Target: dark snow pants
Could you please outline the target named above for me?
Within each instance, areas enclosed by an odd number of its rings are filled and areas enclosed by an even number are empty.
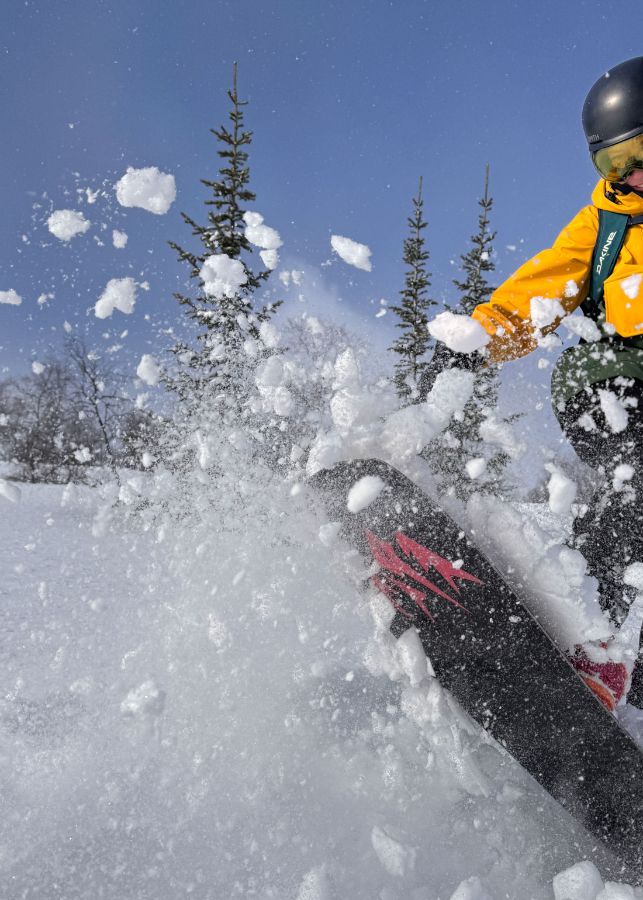
[[[574,526],[574,546],[586,557],[589,572],[598,579],[601,605],[619,625],[625,617],[634,592],[622,582],[623,571],[630,562],[643,562],[643,381],[619,376],[592,384],[567,401],[563,408],[555,411],[564,432],[580,459],[604,475],[604,486],[594,494],[584,515],[575,517]],[[643,658],[640,654],[629,699],[638,706],[643,706]]]

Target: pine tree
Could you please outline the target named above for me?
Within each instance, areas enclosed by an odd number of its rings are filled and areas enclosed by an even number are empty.
[[[430,337],[427,328],[428,319],[427,311],[436,302],[429,298],[430,274],[425,267],[430,255],[425,248],[424,230],[427,224],[423,217],[422,178],[420,178],[417,196],[413,200],[413,214],[408,219],[410,234],[403,243],[403,260],[407,267],[404,289],[400,292],[402,299],[399,305],[390,307],[400,317],[397,326],[403,333],[389,348],[400,356],[395,365],[394,381],[399,396],[406,403],[418,402],[420,381],[428,362],[424,358],[429,345]]]
[[[479,201],[481,212],[478,218],[478,232],[470,238],[473,246],[467,253],[461,256],[462,268],[467,277],[464,281],[454,280],[454,283],[461,293],[458,305],[458,311],[470,315],[478,304],[485,302],[491,294],[493,289],[486,280],[484,273],[495,271],[495,265],[492,260],[493,242],[496,236],[496,232],[491,232],[489,226],[489,218],[493,204],[493,200],[489,194],[489,164],[485,171],[485,190],[484,195]]]
[[[499,382],[497,368],[490,365],[481,369],[476,375],[472,395],[461,416],[453,420],[449,428],[424,453],[433,460],[443,491],[450,491],[463,500],[478,490],[499,495],[507,492],[504,474],[511,457],[503,450],[490,454],[490,445],[483,442],[479,430],[497,409]],[[484,195],[479,201],[478,231],[471,237],[472,248],[460,257],[465,280],[453,280],[460,295],[453,312],[469,316],[478,304],[486,301],[494,289],[485,276],[495,270],[492,254],[496,232],[490,231],[490,217],[493,201],[489,193],[489,165],[486,166]],[[485,459],[485,473],[479,478],[469,478],[465,468],[466,461],[474,459]],[[510,424],[517,416],[500,419],[501,424]],[[431,385],[438,373],[435,366],[431,374]]]
[[[243,108],[248,103],[239,99],[237,88],[237,67],[235,62],[232,90],[227,91],[231,106],[229,114],[231,125],[210,130],[220,144],[218,154],[223,161],[217,180],[200,180],[212,193],[204,204],[211,208],[204,226],[183,212],[182,218],[202,244],[200,252],[192,252],[173,242],[169,242],[179,259],[188,265],[191,279],[201,284],[195,297],[175,292],[174,297],[197,328],[194,339],[177,338],[172,350],[179,363],[178,371],[165,379],[167,386],[176,391],[182,400],[200,397],[206,387],[215,390],[229,402],[239,401],[242,382],[241,371],[248,360],[243,350],[246,340],[259,338],[259,324],[270,318],[280,303],[275,303],[256,309],[253,294],[269,276],[270,270],[254,272],[244,256],[253,252],[245,233],[244,213],[247,205],[257,198],[249,188],[250,174],[247,149],[252,142],[252,132],[245,130]],[[203,286],[202,271],[205,262],[214,258],[228,268],[236,277],[239,286],[232,290],[207,292]]]

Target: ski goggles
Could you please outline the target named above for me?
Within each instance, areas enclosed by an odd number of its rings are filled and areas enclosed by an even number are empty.
[[[623,182],[637,169],[643,169],[643,135],[639,134],[625,141],[601,149],[591,154],[592,161],[599,174],[606,180],[612,182]]]

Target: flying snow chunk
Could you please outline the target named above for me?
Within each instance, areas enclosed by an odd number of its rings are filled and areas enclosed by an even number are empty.
[[[562,322],[569,332],[579,337],[588,342],[599,341],[602,336],[597,324],[593,320],[582,315],[567,316]]]
[[[291,282],[298,286],[302,283],[303,272],[298,270],[292,270],[290,271],[284,271],[279,274],[280,281],[287,287],[289,287]]]
[[[144,354],[141,359],[137,368],[136,373],[139,378],[147,384],[151,386],[156,386],[159,382],[162,371],[157,359],[153,356],[149,354]]]
[[[570,512],[571,506],[575,500],[577,492],[577,486],[575,482],[567,477],[567,475],[553,463],[548,463],[545,467],[550,473],[550,478],[547,486],[549,497],[549,505],[552,512],[561,515],[566,515]]]
[[[76,460],[80,463],[89,463],[92,458],[92,454],[89,448],[83,445],[82,447],[74,451],[74,456]]]
[[[590,861],[586,860],[572,866],[555,876],[553,880],[553,888],[555,900],[594,900],[605,887],[597,867]]]
[[[280,334],[272,323],[263,321],[259,327],[259,333],[262,341],[265,347],[273,349],[277,347],[280,341]]]
[[[68,242],[77,235],[85,233],[91,227],[91,222],[85,218],[82,212],[66,209],[54,211],[47,220],[48,229],[54,236],[63,241]]]
[[[468,475],[471,479],[475,479],[481,476],[486,469],[486,459],[483,457],[477,457],[467,461],[465,467]]]
[[[370,505],[379,495],[385,486],[385,482],[378,476],[364,476],[355,483],[350,489],[347,500],[347,507],[350,512],[355,513],[359,512]]]
[[[115,308],[126,315],[133,312],[136,300],[136,282],[132,277],[118,279],[110,279],[103,293],[95,306],[95,314],[97,318],[103,319],[111,316]]]
[[[225,297],[234,297],[239,291],[241,287],[247,283],[248,277],[245,267],[240,260],[231,258],[222,253],[210,256],[204,263],[200,271],[200,276],[203,282],[205,294],[219,300]]]
[[[331,235],[331,248],[337,253],[344,262],[357,268],[370,272],[372,269],[370,258],[371,252],[370,248],[366,245],[356,242],[349,238],[337,235]]]
[[[137,207],[158,215],[166,214],[176,198],[176,186],[174,176],[160,171],[157,167],[148,167],[140,169],[128,167],[126,174],[118,181],[115,187],[118,202],[125,207]]]
[[[612,481],[614,490],[619,491],[623,488],[624,484],[632,480],[635,474],[635,470],[631,465],[623,463],[617,466],[614,471],[613,483]]]
[[[640,900],[641,894],[638,890],[635,894],[635,890],[631,885],[620,882],[607,881],[602,891],[596,896],[596,900]]]
[[[149,468],[153,465],[155,461],[155,457],[148,451],[144,451],[141,456],[141,462],[144,468]]]
[[[558,299],[552,299],[544,297],[532,297],[530,303],[530,316],[532,324],[539,329],[547,327],[565,316],[565,311]]]
[[[275,250],[261,250],[259,254],[262,261],[266,269],[273,270],[279,265],[279,253]]]
[[[426,678],[428,671],[427,658],[418,634],[414,628],[409,628],[398,640],[396,645],[399,664],[413,687],[418,686]]]
[[[621,288],[627,297],[633,300],[637,298],[639,293],[642,277],[641,273],[635,273],[621,280],[620,283]]]
[[[278,232],[273,228],[266,226],[262,215],[256,212],[246,212],[243,217],[246,224],[245,236],[250,243],[264,250],[276,250],[282,246],[283,242]]]
[[[468,353],[481,349],[488,343],[490,336],[478,321],[468,316],[455,314],[447,311],[435,317],[427,326],[430,334],[436,339],[445,343],[448,348],[455,352]]]
[[[0,304],[20,306],[22,302],[22,297],[18,295],[16,291],[12,289],[7,291],[0,291]]]
[[[113,246],[118,249],[122,249],[125,248],[128,241],[128,235],[124,232],[117,230],[113,230],[112,234]]]
[[[599,389],[598,392],[600,401],[600,405],[603,412],[609,428],[615,434],[624,431],[627,426],[628,420],[628,414],[626,410],[615,393],[609,390]]]
[[[33,373],[38,375],[43,373],[46,367],[41,363],[37,361],[33,361],[31,367]]]

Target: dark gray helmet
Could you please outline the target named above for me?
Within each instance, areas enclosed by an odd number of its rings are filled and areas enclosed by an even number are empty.
[[[609,70],[593,85],[586,98],[582,112],[582,122],[591,153],[643,133],[643,56],[627,60]]]

